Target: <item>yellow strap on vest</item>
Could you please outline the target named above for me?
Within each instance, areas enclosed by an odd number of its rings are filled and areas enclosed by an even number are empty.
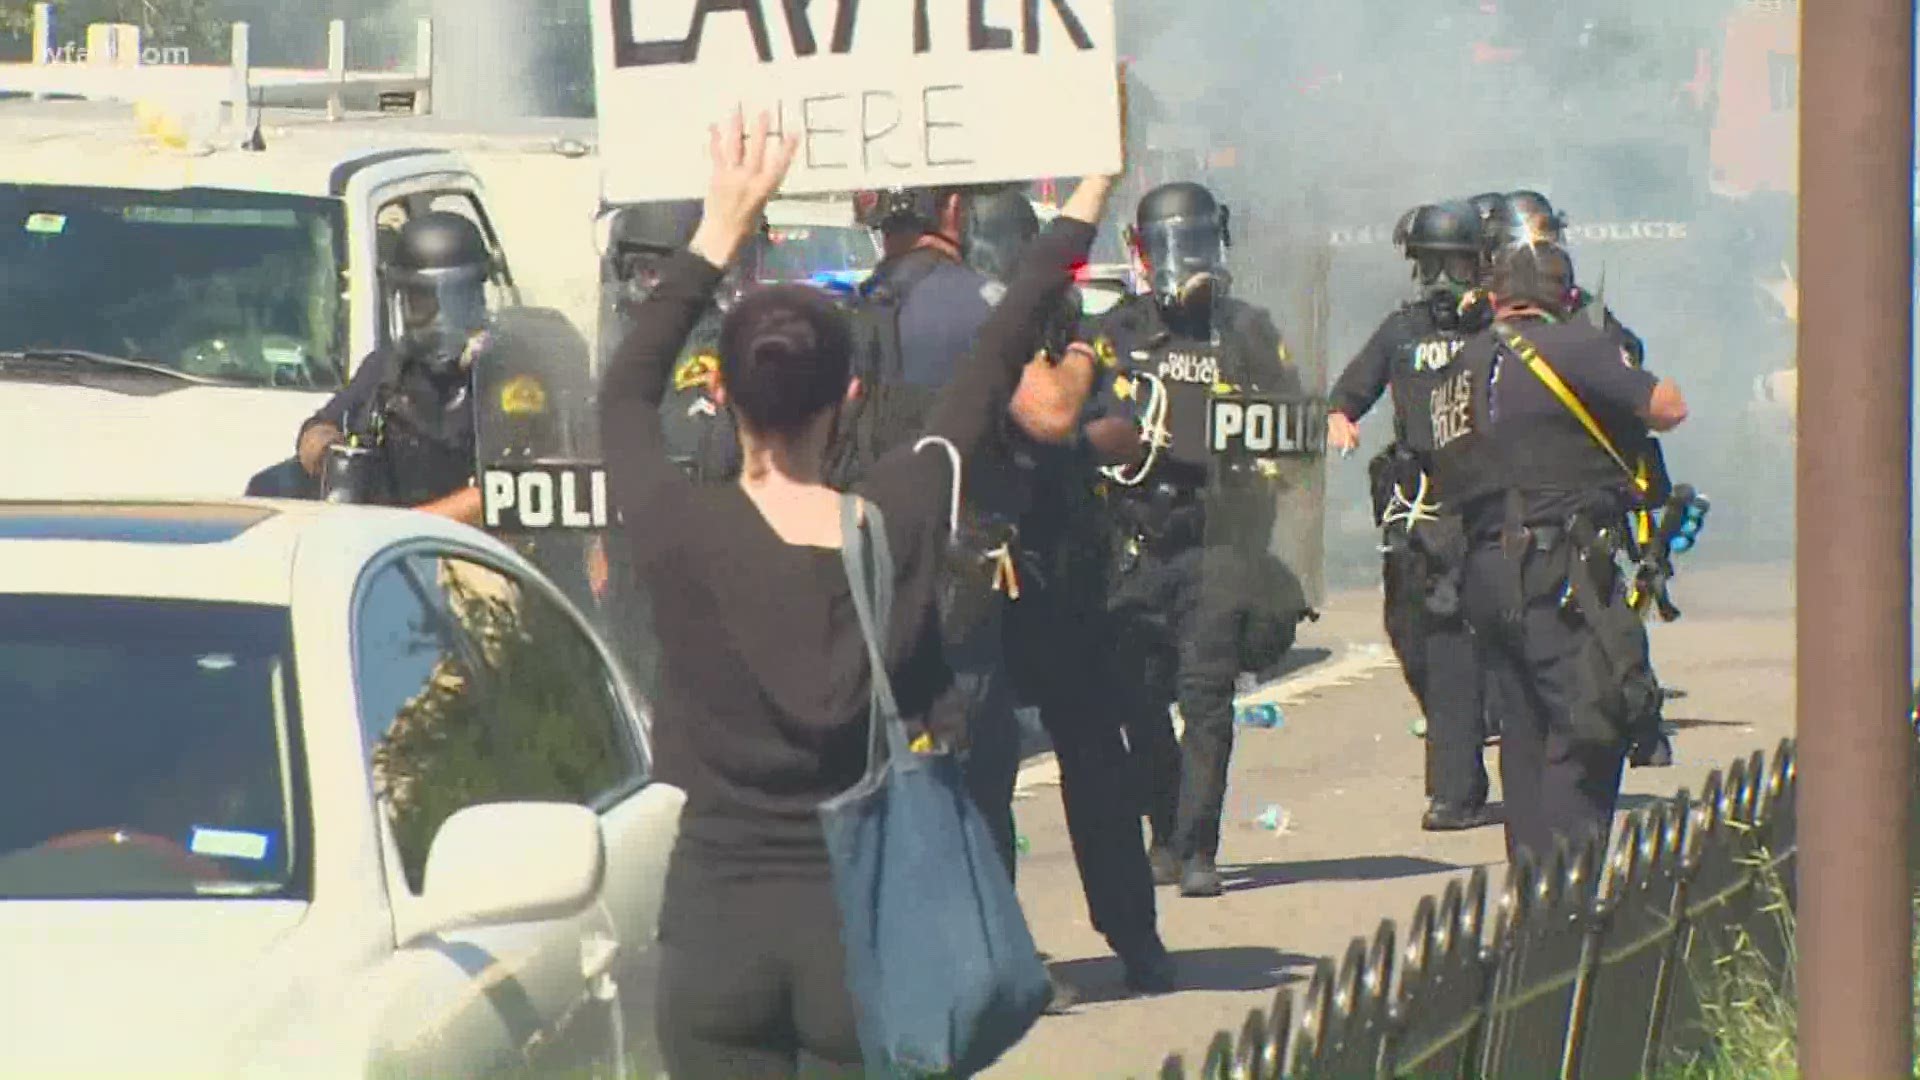
[[[1585,405],[1565,383],[1532,343],[1503,323],[1495,325],[1503,340],[1527,365],[1532,372],[1576,418],[1595,441],[1622,470],[1636,489],[1644,494],[1651,488],[1644,467],[1636,469],[1628,463]]]

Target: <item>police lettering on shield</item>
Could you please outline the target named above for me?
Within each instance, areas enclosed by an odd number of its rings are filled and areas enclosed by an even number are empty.
[[[1210,450],[1217,454],[1240,452],[1261,456],[1309,454],[1318,450],[1316,426],[1308,403],[1249,398],[1219,397],[1210,402],[1208,424]]]
[[[608,526],[609,512],[605,469],[597,466],[545,465],[519,468],[489,468],[483,471],[482,484],[486,528],[507,532],[557,529],[580,530],[602,529]]]

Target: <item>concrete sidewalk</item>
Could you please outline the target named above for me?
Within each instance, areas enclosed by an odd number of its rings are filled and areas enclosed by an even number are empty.
[[[1069,1015],[1048,1017],[987,1076],[999,1079],[1152,1076],[1168,1052],[1180,1051],[1194,1067],[1216,1028],[1237,1028],[1249,1009],[1269,1005],[1275,988],[1305,979],[1316,956],[1340,956],[1353,936],[1371,937],[1384,917],[1405,923],[1418,900],[1478,865],[1490,866],[1497,884],[1504,851],[1499,827],[1452,835],[1421,832],[1423,743],[1408,733],[1416,708],[1383,641],[1377,590],[1334,596],[1320,622],[1304,628],[1296,657],[1306,665],[1252,697],[1281,702],[1286,718],[1281,728],[1238,730],[1221,857],[1228,893],[1218,899],[1183,899],[1171,888],[1159,891],[1162,933],[1180,965],[1182,991],[1160,998],[1127,999],[1121,987],[1121,969],[1090,926],[1065,831],[1054,768],[1046,757],[1024,768],[1016,814],[1030,850],[1021,863],[1020,892],[1039,944],[1086,1000]],[[1793,724],[1792,572],[1786,565],[1697,570],[1675,580],[1685,619],[1653,630],[1656,665],[1665,684],[1686,692],[1666,713],[1678,727],[1675,768],[1629,770],[1625,809],[1699,785],[1708,771],[1790,736]],[[1282,819],[1278,831],[1261,824],[1264,815]],[[1496,750],[1488,758],[1498,793]]]

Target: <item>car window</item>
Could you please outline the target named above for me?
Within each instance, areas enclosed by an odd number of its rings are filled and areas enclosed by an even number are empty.
[[[286,607],[117,597],[0,596],[0,714],[7,747],[0,755],[0,899],[85,899],[299,897],[305,889],[304,805],[289,617]]]
[[[372,778],[393,832],[410,888],[419,894],[431,841],[446,818],[470,805],[517,800],[566,801],[595,807],[638,786],[643,777],[638,746],[598,652],[565,611],[543,594],[489,567],[465,559],[420,556],[389,564],[370,578],[356,613],[357,679]]]

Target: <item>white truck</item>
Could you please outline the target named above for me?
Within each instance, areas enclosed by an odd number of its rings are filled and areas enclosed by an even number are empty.
[[[589,342],[596,339],[599,307],[600,167],[593,120],[524,119],[477,128],[430,115],[432,24],[420,21],[417,64],[399,71],[353,71],[345,66],[345,23],[332,22],[327,67],[297,70],[249,67],[246,24],[235,24],[230,67],[147,64],[132,26],[91,26],[86,61],[74,63],[42,43],[29,64],[0,65],[0,417],[0,498],[234,496],[258,471],[290,457],[299,425],[335,392],[387,334],[378,252],[411,215],[447,209],[473,218],[494,249],[493,302],[556,308]],[[854,222],[848,199],[776,200],[761,277],[846,288],[879,259],[875,237]],[[379,111],[346,108],[377,95]],[[44,13],[36,40],[51,38]]]
[[[0,101],[0,412],[0,497],[238,495],[256,472],[291,455],[298,425],[341,386],[388,332],[377,269],[381,245],[413,214],[447,209],[475,219],[494,251],[493,287],[500,302],[523,303],[497,211],[474,160],[515,161],[514,182],[536,195],[521,235],[553,245],[591,282],[594,175],[590,121],[528,121],[490,132],[455,131],[429,114],[431,27],[421,26],[422,62],[410,71],[354,72],[344,69],[344,26],[336,21],[328,69],[295,72],[247,67],[245,25],[236,26],[231,68],[141,65],[132,27],[92,27],[89,45],[118,41],[134,63],[117,67],[110,48],[92,47],[87,63],[65,63],[43,49],[30,64],[0,65],[0,94],[26,95]],[[582,327],[591,326],[592,298],[575,294],[564,302]],[[376,92],[385,112],[348,113],[344,101]],[[266,96],[321,98],[316,107],[259,107]]]

